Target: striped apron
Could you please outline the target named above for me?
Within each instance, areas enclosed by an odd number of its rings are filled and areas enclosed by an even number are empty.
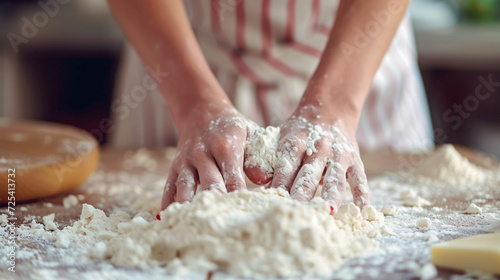
[[[289,0],[185,0],[186,9],[198,41],[208,63],[219,82],[238,110],[245,116],[261,125],[279,125],[293,113],[319,60],[335,18],[338,2],[333,0],[311,0],[307,1]],[[356,137],[361,151],[386,149],[400,151],[425,150],[433,146],[433,136],[426,98],[417,64],[415,47],[410,18],[406,14],[375,76],[363,108]],[[111,145],[118,148],[155,147],[176,144],[177,133],[166,103],[160,93],[154,91],[129,112],[126,118],[116,118],[117,129],[112,136]],[[133,49],[129,47],[126,52],[119,76],[117,96],[127,94],[147,75],[143,65]]]

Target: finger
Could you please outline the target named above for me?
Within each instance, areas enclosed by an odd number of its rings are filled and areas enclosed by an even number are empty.
[[[178,174],[172,170],[171,171],[168,176],[166,184],[164,188],[163,197],[162,195],[161,209],[162,211],[175,201],[176,188],[175,183],[177,179]]]
[[[214,151],[214,156],[218,165],[219,169],[222,173],[222,175],[227,191],[230,192],[240,189],[246,189],[246,186],[242,168],[243,168],[243,158],[238,155],[243,155],[243,147],[242,143],[230,143],[230,146],[226,146],[222,145]]]
[[[322,198],[330,204],[331,208],[332,214],[336,214],[344,198],[346,186],[347,186],[346,175],[346,170],[344,162],[336,161],[331,161],[328,165],[323,181],[323,187]]]
[[[242,163],[237,162],[233,161],[227,161],[220,164],[221,166],[222,174],[227,191],[230,192],[242,189],[246,189],[246,185],[242,169]]]
[[[192,165],[196,167],[199,178],[202,191],[216,189],[223,193],[227,193],[227,191],[221,173],[213,159],[207,156],[207,157]]]
[[[267,164],[263,165],[259,165],[258,162],[263,160],[261,155],[252,153],[255,152],[251,149],[245,148],[245,157],[244,162],[243,169],[247,175],[248,179],[253,183],[257,185],[264,185],[270,182],[273,177],[273,170],[271,166],[266,166],[269,164],[264,161]]]
[[[362,162],[358,161],[356,164],[348,168],[347,173],[348,177],[348,181],[351,187],[351,191],[353,196],[354,202],[360,209],[369,204],[369,190],[366,175],[364,171],[364,167]]]
[[[192,201],[193,196],[194,198],[196,183],[195,176],[196,172],[195,172],[193,167],[189,166],[190,167],[184,167],[179,173],[176,183],[176,196],[175,200],[180,203],[188,201]]]
[[[283,139],[280,144],[278,151],[278,158],[270,188],[283,188],[287,190],[290,190],[302,161],[305,154],[305,143],[296,137],[292,137],[287,139]]]
[[[267,146],[261,144],[273,140],[267,139],[266,141],[264,136],[268,135],[265,128],[254,127],[249,129],[245,149],[244,170],[249,180],[258,185],[263,185],[269,183],[273,177],[273,169],[269,162],[263,158],[270,154],[274,154],[276,151],[270,148],[264,148]],[[257,135],[257,131],[261,131],[261,133]],[[258,149],[254,148],[258,146]]]
[[[292,198],[302,201],[309,201],[314,197],[322,177],[329,156],[331,152],[331,147],[329,142],[325,138],[315,141],[314,145],[317,152],[310,156],[307,156],[294,182],[290,192]]]
[[[245,163],[244,167],[244,171],[250,181],[258,185],[264,185],[270,182],[273,177],[273,174],[268,172],[263,171],[263,170],[256,166],[247,166]]]
[[[292,198],[301,201],[307,201],[311,200],[314,196],[316,192],[324,170],[326,163],[326,157],[319,157],[321,158],[313,157],[308,157],[302,166],[291,188],[290,194]]]

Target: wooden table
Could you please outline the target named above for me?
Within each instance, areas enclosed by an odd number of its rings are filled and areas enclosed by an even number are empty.
[[[114,209],[122,207],[127,208],[135,204],[135,210],[139,210],[145,202],[149,207],[152,203],[159,208],[163,184],[175,152],[173,148],[160,150],[116,151],[110,150],[103,150],[99,169],[88,181],[78,188],[66,194],[16,205],[17,226],[21,224],[25,218],[33,217],[37,222],[41,222],[42,217],[51,213],[56,213],[56,220],[60,229],[78,219],[81,211],[81,205],[66,210],[62,205],[63,198],[70,194],[84,196],[80,203],[88,203],[102,209],[109,214]],[[208,279],[206,275],[194,273],[188,276],[173,276],[161,270],[146,270],[119,268],[107,263],[81,264],[71,264],[65,263],[64,256],[52,253],[50,242],[37,242],[27,239],[19,239],[20,251],[24,248],[37,248],[38,257],[42,262],[31,259],[18,259],[16,266],[16,274],[6,271],[4,261],[0,273],[0,279],[28,279],[32,276],[38,274],[39,279],[149,279],[191,279]],[[415,154],[399,154],[387,152],[381,153],[364,154],[363,158],[369,179],[386,172],[397,171],[404,163],[411,162],[421,155]],[[342,265],[343,272],[351,270],[359,272],[360,268],[369,270],[371,266],[382,267],[390,265],[395,259],[388,253],[384,260],[380,263],[368,263],[362,258],[358,260],[351,260]],[[498,162],[489,156],[469,149],[458,147],[459,151],[477,165],[489,168],[498,168]],[[468,198],[463,197],[453,200],[449,200],[436,206],[443,207],[450,211],[459,211],[470,202]],[[382,273],[378,275],[377,279],[411,279],[415,273],[401,270]],[[483,203],[494,203],[500,200],[500,186],[492,186],[483,191],[491,195]],[[227,279],[231,277],[221,272],[208,276],[212,279]],[[439,269],[439,278],[447,279],[454,273]],[[360,272],[354,279],[374,279],[367,273]],[[421,253],[407,256],[408,260],[423,257]],[[381,196],[377,190],[372,188],[372,197],[377,195]],[[48,203],[52,203],[54,207],[47,207]],[[53,261],[53,264],[47,265],[47,261]],[[6,211],[5,207],[1,207],[0,211]],[[392,242],[388,239],[380,242]],[[416,242],[413,246],[422,246]]]

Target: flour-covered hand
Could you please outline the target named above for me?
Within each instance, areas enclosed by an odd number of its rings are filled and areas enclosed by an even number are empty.
[[[232,107],[223,102],[220,106],[213,105],[198,109],[193,115],[183,121],[184,125],[180,128],[180,136],[176,155],[173,161],[164,191],[161,208],[162,210],[174,202],[181,202],[191,201],[199,186],[203,190],[216,189],[224,193],[246,188],[243,172],[244,150],[244,144],[248,134],[257,126],[245,118]]]
[[[361,208],[369,203],[369,195],[367,181],[354,133],[355,129],[350,128],[341,118],[324,118],[321,109],[312,105],[306,105],[298,109],[280,128],[280,137],[276,162],[271,187],[289,189],[292,198],[302,201],[307,201],[313,198],[323,177],[323,187],[322,196],[331,206],[333,214],[337,212],[344,197],[346,186],[350,184],[355,204]]]

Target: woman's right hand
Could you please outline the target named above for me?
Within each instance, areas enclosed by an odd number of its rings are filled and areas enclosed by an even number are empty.
[[[171,166],[164,192],[161,206],[162,210],[174,202],[181,202],[191,201],[197,190],[198,183],[202,190],[216,189],[224,193],[246,188],[243,170],[245,141],[257,125],[243,117],[226,99],[217,103],[213,102],[189,111],[193,112],[183,117],[182,121],[178,125],[180,136],[175,157]],[[259,176],[258,172],[252,176]]]

